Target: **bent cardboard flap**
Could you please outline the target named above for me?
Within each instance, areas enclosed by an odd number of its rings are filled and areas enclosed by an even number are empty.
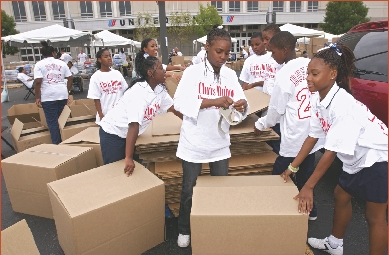
[[[67,210],[71,218],[75,217],[96,209],[101,208],[109,204],[113,201],[117,201],[140,193],[152,188],[163,185],[163,181],[161,180],[137,162],[135,162],[135,171],[129,178],[123,173],[124,159],[116,162],[109,164],[75,175],[56,181],[52,182],[48,184],[49,190],[55,193],[58,198]]]
[[[270,95],[268,95],[254,88],[252,88],[248,90],[243,91],[249,104],[248,115],[259,112],[267,107],[268,107],[270,100]]]
[[[285,184],[280,176],[269,176],[264,175],[260,176],[211,176],[199,176],[193,194],[193,203],[191,215],[300,215],[297,210],[298,202],[292,198],[298,194],[298,189],[291,180]],[[276,203],[271,201],[279,201]]]
[[[27,224],[26,220],[23,219],[15,224],[1,231],[1,255],[20,255],[24,254],[33,255],[38,255],[40,254],[35,242],[32,234],[30,229]]]
[[[11,129],[11,137],[13,138],[14,142],[15,145],[17,141],[18,141],[21,135],[23,128],[23,123],[16,118],[15,119],[14,123]]]
[[[63,110],[61,114],[58,119],[58,121],[60,129],[63,129],[64,128],[67,121],[70,116],[71,112],[70,108],[66,105]]]
[[[77,134],[62,142],[61,144],[89,144],[87,143],[96,144],[100,144],[99,132],[99,128],[101,127],[90,127],[86,129]]]

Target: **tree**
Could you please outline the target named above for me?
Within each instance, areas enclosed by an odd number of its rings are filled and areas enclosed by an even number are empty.
[[[368,12],[368,8],[361,2],[346,2],[340,1],[338,2],[328,2],[326,9],[326,13],[324,19],[324,23],[320,23],[319,25],[325,32],[333,34],[342,34],[348,31],[354,26],[361,23],[367,22],[370,20],[366,17]]]
[[[166,31],[170,34],[169,38],[172,42],[175,45],[182,42],[187,42],[190,38],[193,33],[194,29],[195,22],[191,14],[187,12],[182,13],[174,12],[176,13],[171,13],[169,17],[169,26]]]
[[[201,3],[200,5],[200,10],[199,14],[195,16],[195,20],[196,24],[195,28],[195,32],[198,37],[202,37],[206,35],[212,28],[213,26],[218,24],[222,25],[223,21],[217,10],[214,6],[207,4],[207,7],[204,7]]]
[[[2,9],[1,24],[2,31],[1,35],[2,37],[10,35],[18,34],[20,32],[19,31],[15,29],[16,25],[14,18],[11,16],[7,15],[5,11],[3,10]],[[3,55],[5,58],[4,53],[7,54],[13,55],[19,51],[17,47],[10,46],[6,44],[3,44]]]
[[[155,25],[158,19],[151,16],[151,14],[147,13],[138,13],[135,24],[135,36],[136,40],[141,41],[146,38],[157,38],[158,34],[159,34],[158,29]]]

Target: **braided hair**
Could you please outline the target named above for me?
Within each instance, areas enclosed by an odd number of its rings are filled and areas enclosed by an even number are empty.
[[[42,46],[40,50],[43,56],[46,57],[51,57],[53,56],[53,52],[55,52],[55,51],[54,47],[50,46],[49,45],[47,41],[40,41],[40,42]]]
[[[141,51],[136,54],[135,63],[135,69],[138,76],[138,77],[132,80],[129,86],[129,88],[133,86],[134,84],[138,82],[142,82],[148,80],[148,76],[147,71],[153,69],[158,61],[159,61],[158,58],[154,57],[155,56],[150,56],[146,53],[142,51]]]
[[[355,57],[352,50],[346,46],[341,44],[338,44],[328,48],[323,49],[314,54],[313,58],[318,58],[323,59],[324,63],[330,66],[330,68],[336,68],[337,72],[336,83],[337,81],[338,86],[346,90],[348,93],[352,94],[350,84],[353,77],[353,73],[354,67]],[[341,56],[339,56],[338,50],[340,50]]]
[[[231,37],[228,31],[225,30],[218,25],[214,25],[212,29],[208,32],[207,37],[207,41],[211,46],[213,43],[213,42],[220,39],[229,41],[231,44]],[[214,78],[220,82],[220,73],[216,73],[213,69],[214,74]],[[206,73],[208,68],[207,69],[206,61],[204,61],[205,69]],[[207,59],[207,52],[205,58]]]
[[[207,35],[207,41],[211,46],[213,42],[214,41],[218,39],[222,39],[230,41],[231,44],[231,37],[229,33],[225,30],[221,28],[217,28],[220,26],[216,25],[215,24],[214,28],[209,31]]]

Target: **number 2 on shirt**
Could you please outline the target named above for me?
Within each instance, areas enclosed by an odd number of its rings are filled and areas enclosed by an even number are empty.
[[[309,92],[308,89],[309,88],[304,88],[298,92],[296,96],[297,101],[300,102],[300,105],[298,109],[298,113],[299,119],[311,118],[310,117],[310,101],[308,96],[307,96]]]

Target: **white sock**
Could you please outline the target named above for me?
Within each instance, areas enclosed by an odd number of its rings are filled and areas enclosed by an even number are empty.
[[[332,248],[335,249],[339,246],[343,246],[343,239],[339,239],[335,237],[332,235],[331,234],[328,238],[329,243]]]

